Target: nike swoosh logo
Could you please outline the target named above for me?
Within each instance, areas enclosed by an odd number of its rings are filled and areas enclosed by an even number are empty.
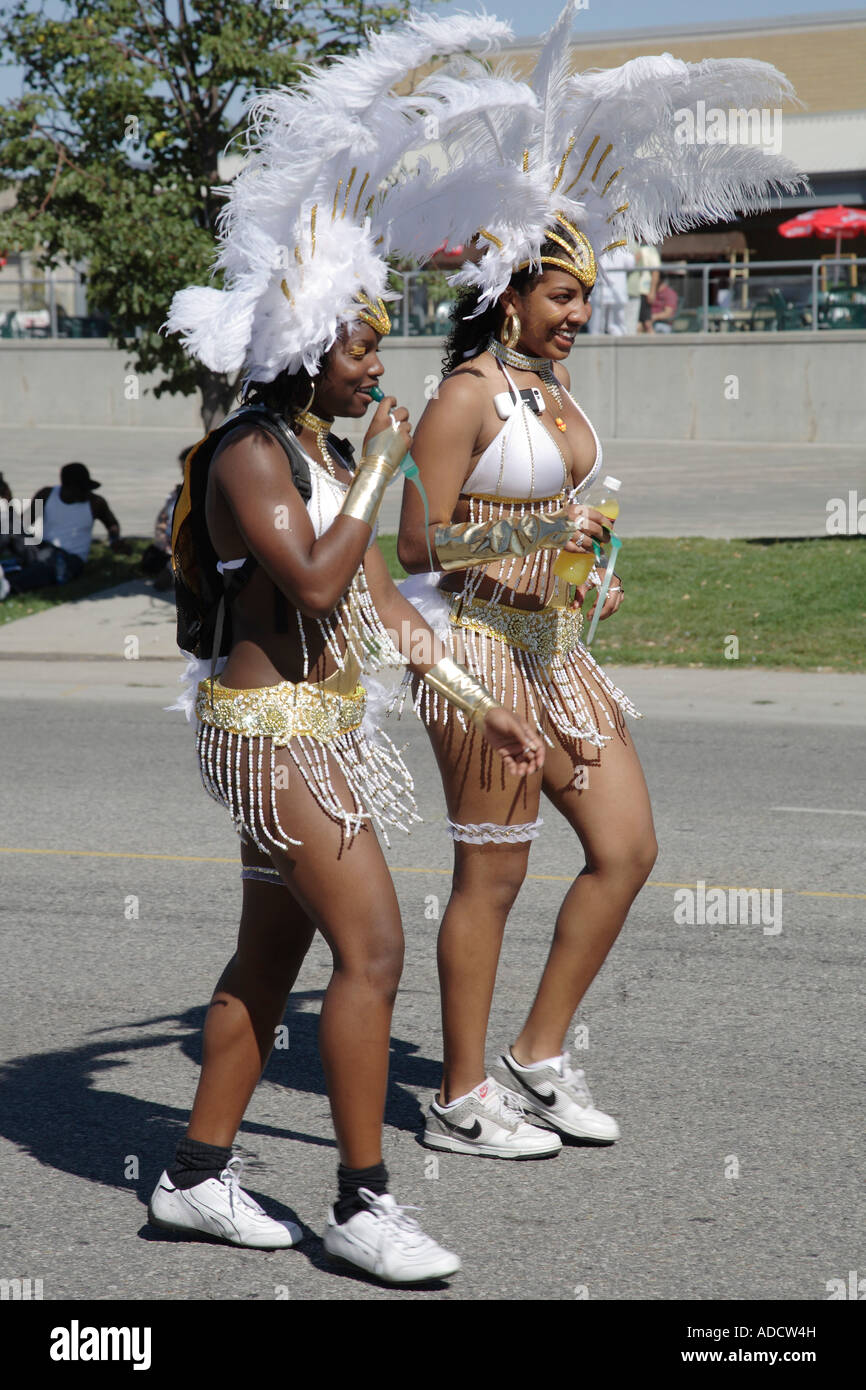
[[[554,1091],[550,1095],[546,1095],[534,1089],[511,1065],[507,1057],[503,1056],[503,1060],[509,1071],[532,1096],[542,1103],[548,1106],[555,1105],[557,1097]]]
[[[471,1127],[467,1128],[452,1123],[440,1115],[437,1118],[450,1130],[456,1134],[468,1140],[472,1140],[476,1139],[481,1135],[482,1129],[478,1119],[474,1121]]]

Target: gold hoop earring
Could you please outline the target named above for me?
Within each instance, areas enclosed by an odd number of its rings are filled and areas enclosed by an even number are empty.
[[[311,386],[311,391],[309,399],[303,409],[302,413],[306,413],[310,411],[315,397],[315,386],[314,382]]]
[[[508,316],[507,314],[500,331],[500,341],[505,347],[513,349],[519,340],[521,329],[521,321],[516,313]]]

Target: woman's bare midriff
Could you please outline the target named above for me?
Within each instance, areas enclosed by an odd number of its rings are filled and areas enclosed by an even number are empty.
[[[280,596],[273,581],[261,567],[257,567],[232,604],[232,648],[220,679],[222,685],[231,689],[255,689],[290,681],[328,682],[328,687],[343,693],[356,685],[359,669],[353,660],[341,671],[315,620],[302,617],[304,642],[300,635],[297,611],[287,598]],[[206,510],[209,533],[218,555],[222,560],[239,559],[248,552],[230,509],[211,475],[207,487]],[[286,617],[286,632],[276,631],[276,613],[279,605]],[[345,652],[345,640],[336,631],[330,640],[342,656]],[[308,675],[304,676],[304,643],[307,651]],[[221,448],[234,437],[228,434]]]
[[[275,585],[262,570],[257,569],[232,605],[233,645],[220,679],[223,686],[234,689],[253,689],[288,681],[328,682],[328,686],[344,694],[357,683],[359,667],[351,660],[342,673],[315,620],[302,618],[309,666],[308,676],[304,676],[304,655],[299,633],[297,612],[288,601],[284,600],[288,632],[276,632],[274,627]],[[345,654],[345,642],[337,631],[331,639],[339,652]]]
[[[542,568],[533,564],[531,559],[525,562],[514,557],[503,561],[497,561],[483,567],[485,576],[478,581],[477,568],[473,572],[478,586],[472,590],[480,600],[489,599],[496,595],[497,601],[523,610],[534,611],[546,606],[553,594],[554,582],[549,566]],[[445,573],[438,586],[443,593],[460,594],[465,586],[467,570]],[[461,495],[455,509],[453,523],[458,524],[469,520],[469,500]],[[544,582],[539,582],[542,574],[546,575]]]
[[[479,599],[488,599],[498,592],[496,601],[532,612],[547,606],[554,592],[554,580],[549,566],[541,568],[530,562],[520,565],[515,557],[515,563],[497,561],[485,567],[485,576],[474,591]],[[566,396],[560,413],[567,426],[564,433],[549,431],[563,455],[564,462],[569,471],[569,486],[576,486],[588,475],[595,463],[596,440],[586,421]],[[500,387],[502,379],[493,360],[482,357],[455,369],[455,374],[469,374],[480,378],[478,384],[485,397],[485,411],[481,437],[474,448],[467,477],[471,476],[479,459],[503,427],[493,407],[493,396]],[[461,593],[465,584],[467,571],[453,571],[443,576],[438,588],[444,593]],[[461,493],[453,514],[452,525],[469,521],[469,497]],[[511,369],[517,387],[538,386],[537,374]],[[546,576],[543,583],[538,582],[540,573]],[[549,428],[542,420],[542,427]]]

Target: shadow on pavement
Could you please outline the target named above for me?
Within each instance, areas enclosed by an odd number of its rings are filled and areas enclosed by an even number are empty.
[[[207,1007],[198,1006],[176,1015],[148,1018],[128,1025],[96,1030],[84,1044],[10,1059],[0,1070],[0,1134],[46,1166],[110,1187],[136,1191],[145,1204],[185,1128],[189,1111],[160,1102],[157,1095],[148,1100],[93,1084],[137,1054],[177,1047],[198,1066],[201,1055],[201,1030]],[[271,1084],[325,1098],[324,1078],[317,1050],[318,1012],[308,1012],[302,1005],[321,1000],[322,991],[300,991],[291,997],[285,1018],[289,1031],[289,1050],[272,1054],[264,1075]],[[440,1063],[417,1054],[417,1044],[393,1038],[385,1124],[415,1134],[423,1124],[421,1106],[406,1087],[437,1088]],[[260,1134],[335,1149],[334,1139],[253,1121],[243,1121],[236,1144],[243,1157],[250,1137]],[[138,1173],[131,1181],[124,1176],[129,1157],[138,1158]],[[250,1154],[247,1171],[255,1172],[259,1161]],[[269,1211],[276,1204],[268,1196]]]

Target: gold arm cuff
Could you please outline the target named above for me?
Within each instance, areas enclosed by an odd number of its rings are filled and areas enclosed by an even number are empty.
[[[464,523],[436,528],[434,542],[439,566],[445,572],[502,561],[510,556],[525,557],[541,549],[560,549],[580,531],[577,525],[562,511],[542,515],[528,513],[516,520],[501,518],[494,521]]]
[[[353,478],[341,509],[341,515],[356,518],[373,527],[386,490],[394,475],[383,459],[372,460],[362,459],[357,471]]]
[[[487,714],[498,705],[481,682],[464,668],[460,666],[450,657],[445,657],[428,670],[423,678],[431,688],[469,716],[471,722],[478,727],[482,727]]]

